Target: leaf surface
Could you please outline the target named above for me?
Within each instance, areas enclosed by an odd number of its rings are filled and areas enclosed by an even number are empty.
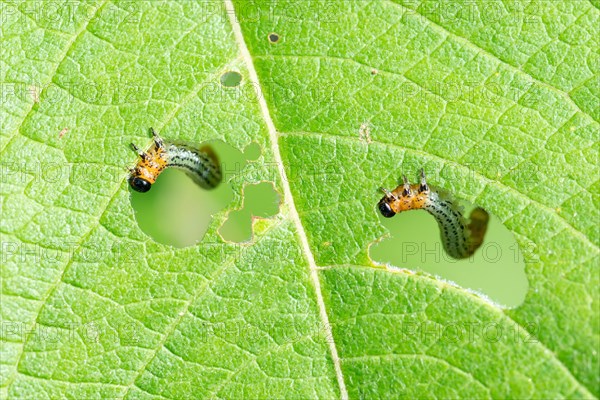
[[[53,12],[34,2],[3,3],[1,76],[4,91],[0,148],[2,160],[2,311],[0,395],[4,398],[108,397],[113,398],[354,398],[419,397],[514,398],[599,397],[598,232],[599,10],[595,2],[577,1],[493,3],[479,0],[461,8],[453,2],[223,2],[99,2],[64,2]],[[393,187],[399,175],[412,173],[423,166],[434,184],[483,207],[501,219],[528,252],[526,268],[530,290],[522,306],[506,311],[463,289],[425,275],[373,267],[367,247],[386,233],[376,212],[379,186]],[[241,149],[254,142],[262,147],[261,157],[230,181],[236,196],[229,210],[240,209],[244,184],[271,181],[283,198],[279,215],[256,224],[252,244],[225,243],[217,233],[228,212],[217,213],[204,239],[196,246],[180,249],[156,243],[139,229],[129,199],[126,167],[136,160],[127,143],[149,143],[147,130],[151,125],[167,138],[198,142],[216,138]],[[222,73],[240,71],[243,85],[233,89],[220,87]]]

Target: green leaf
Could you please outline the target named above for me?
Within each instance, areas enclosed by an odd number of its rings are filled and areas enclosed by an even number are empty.
[[[599,201],[598,167],[600,16],[597,2],[567,0],[548,2],[317,1],[261,2],[3,2],[2,6],[1,217],[2,268],[0,390],[1,398],[341,398],[453,398],[587,398],[600,396],[598,287]],[[386,233],[375,210],[380,186],[392,186],[401,173],[412,174],[424,166],[431,182],[495,214],[530,253],[525,266],[530,288],[524,303],[516,309],[504,310],[469,291],[421,273],[373,267],[367,247]],[[261,146],[261,157],[229,181],[236,195],[228,209],[216,214],[201,244],[181,249],[157,243],[139,229],[129,198],[126,167],[137,159],[127,143],[147,143],[150,125],[167,138],[198,142],[219,139],[241,150],[253,142]],[[217,232],[231,210],[241,209],[244,185],[272,181],[283,202],[278,215],[256,224],[252,244],[225,243]],[[221,88],[222,75],[231,70],[242,74],[241,86]]]

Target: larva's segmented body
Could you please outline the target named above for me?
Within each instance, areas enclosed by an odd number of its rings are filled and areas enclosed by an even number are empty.
[[[186,144],[165,142],[151,129],[154,139],[154,145],[145,153],[132,143],[132,147],[139,155],[140,159],[136,166],[130,170],[129,182],[131,187],[138,192],[147,192],[163,170],[170,167],[181,169],[197,184],[205,189],[215,188],[221,181],[222,177],[218,157],[208,145],[198,149]]]
[[[471,212],[469,222],[462,216],[462,208],[446,194],[427,185],[423,169],[421,171],[421,182],[417,184],[410,184],[404,175],[404,183],[392,191],[384,190],[385,196],[378,202],[378,208],[383,216],[389,218],[400,212],[416,209],[423,209],[434,216],[440,228],[441,239],[445,250],[451,257],[458,259],[466,258],[473,254],[482,243],[486,232],[489,219],[489,215],[484,209],[477,207]]]

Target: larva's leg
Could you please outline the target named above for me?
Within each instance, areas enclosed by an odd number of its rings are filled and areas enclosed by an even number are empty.
[[[397,198],[392,192],[385,188],[381,187],[380,186],[380,190],[385,194],[387,198],[394,198],[392,199],[397,200]]]
[[[407,196],[411,193],[410,184],[406,176],[404,175],[402,176],[403,180],[403,189],[402,194],[403,196]]]
[[[164,143],[161,137],[157,134],[155,130],[151,127],[150,130],[153,137],[156,148],[162,148],[164,147]]]
[[[145,160],[147,156],[148,155],[144,152],[133,143],[131,143],[131,146],[134,151],[143,159]]]
[[[429,190],[429,188],[426,182],[426,178],[425,175],[424,170],[425,169],[421,168],[420,173],[421,179],[420,181],[419,192],[424,192]]]

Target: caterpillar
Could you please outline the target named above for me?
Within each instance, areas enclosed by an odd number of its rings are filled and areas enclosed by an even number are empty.
[[[134,168],[130,169],[128,181],[132,189],[139,192],[146,192],[150,190],[152,185],[164,169],[171,167],[183,170],[196,184],[205,189],[213,189],[223,180],[218,157],[209,145],[205,146],[199,149],[187,144],[170,142],[166,142],[150,127],[154,141],[153,146],[146,152],[140,150],[135,144],[131,143],[131,147],[139,155],[140,159]]]
[[[426,181],[424,170],[420,170],[420,184],[410,184],[404,175],[402,184],[392,191],[382,188],[381,189],[385,194],[378,204],[379,211],[385,218],[390,218],[398,213],[415,209],[423,209],[433,215],[439,226],[443,246],[447,254],[456,259],[461,259],[469,257],[480,247],[483,242],[489,220],[489,214],[481,207],[476,208],[471,212],[468,222],[463,216],[461,207],[447,194],[428,185]]]

